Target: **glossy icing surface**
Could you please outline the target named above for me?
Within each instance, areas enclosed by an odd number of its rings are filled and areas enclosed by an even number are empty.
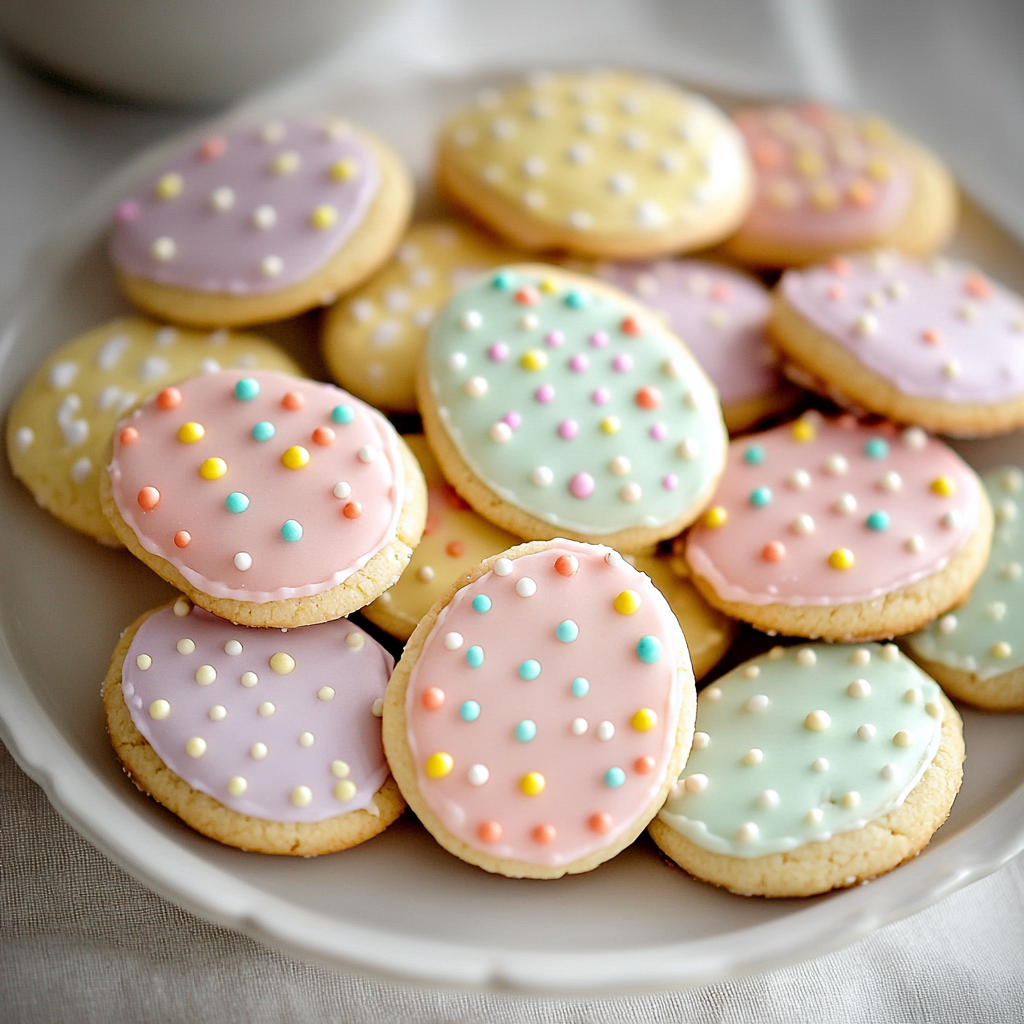
[[[972,470],[948,447],[914,427],[899,433],[891,424],[863,425],[848,415],[832,421],[810,413],[799,420],[734,442],[711,511],[689,532],[685,556],[694,572],[710,582],[722,599],[752,604],[829,605],[865,601],[911,584],[942,569],[966,543],[978,524],[981,486]]]
[[[147,619],[135,636],[124,663],[122,689],[134,724],[168,767],[193,787],[243,815],[280,822],[314,822],[362,808],[372,809],[372,797],[389,775],[381,739],[380,706],[394,661],[374,639],[346,619],[288,630],[251,628],[231,624],[179,598],[178,604],[161,609]]]
[[[1018,468],[1002,468],[983,475],[982,479],[995,511],[996,523],[989,562],[967,602],[920,631],[904,639],[914,655],[987,679],[1024,667],[1024,641],[1017,631],[1024,617],[1024,532],[1019,520],[1021,499],[1024,495],[1024,477]]]
[[[679,781],[658,817],[697,845],[716,853],[747,858],[782,852],[866,826],[902,804],[934,758],[940,743],[943,711],[940,687],[892,645],[813,645],[775,649],[732,670],[699,694],[694,746]]]
[[[895,252],[880,252],[868,255],[839,257],[805,271],[787,270],[780,283],[781,294],[792,308],[876,373],[893,383],[904,394],[953,402],[999,402],[1024,395],[1024,299],[984,275],[969,264],[944,258],[917,261]]]
[[[449,436],[470,468],[504,500],[545,521],[595,536],[634,526],[657,526],[677,519],[705,493],[722,466],[726,441],[718,400],[706,376],[668,330],[654,317],[639,316],[607,292],[587,288],[588,279],[533,266],[506,268],[463,288],[442,311],[432,329],[427,352],[428,381]]]
[[[189,145],[136,193],[117,207],[111,239],[111,257],[120,271],[132,277],[196,291],[241,295],[279,290],[313,275],[341,248],[363,220],[378,188],[380,172],[373,153],[344,122],[322,118],[288,118],[261,126],[244,125]]]
[[[145,549],[170,561],[193,586],[214,596],[258,603],[319,593],[342,582],[394,539],[406,492],[397,434],[383,416],[337,387],[277,373],[226,370],[186,380],[169,396],[163,392],[146,402],[118,427],[110,470],[117,507]]]
[[[501,858],[548,865],[568,864],[610,844],[638,819],[660,789],[675,745],[683,688],[693,686],[685,644],[672,613],[650,581],[608,548],[557,540],[546,550],[502,563],[457,593],[439,617],[412,672],[406,697],[408,739],[421,795],[450,832],[475,848]]]
[[[740,230],[745,235],[794,244],[849,246],[866,245],[899,222],[909,205],[914,184],[911,165],[896,144],[894,131],[878,117],[851,115],[814,102],[796,105],[745,109],[734,113],[734,119],[749,147],[755,170],[755,200]]]

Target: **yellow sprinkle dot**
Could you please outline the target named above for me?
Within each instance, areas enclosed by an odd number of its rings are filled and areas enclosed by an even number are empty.
[[[218,457],[213,457],[205,460],[200,467],[199,472],[204,479],[211,480],[215,480],[224,476],[227,471],[227,463],[222,459]]]
[[[538,795],[543,792],[546,785],[545,779],[543,775],[537,772],[531,772],[520,778],[520,789],[525,795],[532,796]]]
[[[631,724],[634,729],[638,731],[645,732],[651,730],[657,725],[658,719],[657,713],[653,710],[649,708],[640,708],[633,716],[631,720]]]
[[[310,461],[309,453],[303,446],[292,446],[285,451],[281,457],[281,461],[284,466],[290,469],[297,469],[305,467]]]
[[[283,652],[278,652],[271,656],[269,663],[272,670],[277,674],[286,675],[293,671],[295,667],[295,659],[288,654]]]
[[[803,443],[808,443],[814,441],[816,437],[816,431],[812,423],[804,419],[799,419],[793,425],[791,432],[794,440]]]
[[[891,130],[887,122],[880,118],[874,117],[864,119],[861,127],[863,138],[870,143],[878,144],[889,139],[891,135]]]
[[[829,556],[828,563],[832,568],[837,569],[844,570],[852,568],[856,562],[853,553],[847,548],[840,548],[834,550]]]
[[[194,443],[202,439],[205,434],[205,429],[199,422],[187,422],[179,428],[177,436],[180,442],[188,444]]]
[[[951,496],[955,493],[956,489],[954,480],[948,476],[940,476],[933,480],[930,485],[931,489],[935,494],[946,497]]]
[[[350,180],[358,173],[359,167],[358,161],[350,157],[339,160],[333,164],[330,170],[330,177],[336,181],[346,181]]]
[[[522,357],[520,361],[523,368],[532,371],[539,371],[545,369],[548,364],[548,356],[544,351],[537,349],[527,351]]]
[[[227,788],[230,795],[237,796],[244,794],[247,789],[247,781],[244,777],[238,776],[233,776],[228,782]]]
[[[881,157],[873,157],[867,164],[867,172],[870,177],[877,181],[887,181],[891,176],[891,166],[888,161]]]
[[[350,780],[344,780],[337,783],[334,789],[335,798],[340,801],[345,802],[352,799],[356,794],[357,790],[355,785]]]
[[[426,761],[425,770],[428,777],[434,779],[439,779],[445,777],[451,772],[454,765],[453,758],[448,753],[442,752],[438,752],[431,755]]]
[[[840,200],[838,190],[830,183],[825,182],[814,186],[811,193],[812,202],[818,209],[827,210],[836,208]]]
[[[628,589],[619,593],[614,600],[613,606],[617,612],[623,615],[631,615],[637,611],[641,604],[641,599],[639,594],[635,590]]]
[[[547,294],[555,294],[558,290],[558,285],[553,279],[547,278],[542,281],[540,285],[540,290]]]
[[[618,433],[621,427],[621,422],[619,418],[615,416],[605,418],[601,421],[600,428],[603,433],[611,435]]]
[[[163,699],[159,699],[152,702],[148,708],[150,717],[156,720],[161,720],[165,719],[169,716],[171,708],[169,702]]]
[[[155,193],[158,198],[164,200],[173,199],[181,193],[183,189],[183,180],[180,174],[174,173],[168,173],[159,179],[155,187]]]
[[[293,805],[297,807],[306,807],[312,802],[312,792],[308,786],[301,785],[294,788],[290,795],[290,799]]]
[[[1009,658],[1012,652],[1010,644],[1004,641],[1000,641],[993,644],[990,650],[993,657],[1002,659]]]
[[[796,168],[801,175],[810,178],[818,177],[824,170],[824,161],[820,153],[814,150],[802,150],[796,155],[795,162]]]
[[[329,204],[323,204],[315,208],[310,215],[310,221],[312,226],[320,230],[325,230],[331,228],[337,222],[337,211],[335,207]]]
[[[717,528],[722,526],[728,521],[728,511],[722,506],[714,506],[705,513],[703,519],[704,525],[710,528]]]
[[[301,161],[299,154],[293,151],[285,151],[276,156],[272,163],[272,170],[274,174],[282,176],[294,173],[300,165]]]
[[[365,638],[362,633],[352,632],[347,635],[345,639],[346,645],[352,649],[357,650],[361,650],[365,645]]]
[[[193,737],[187,741],[185,748],[188,755],[193,758],[198,758],[204,755],[207,749],[206,741],[200,737]]]

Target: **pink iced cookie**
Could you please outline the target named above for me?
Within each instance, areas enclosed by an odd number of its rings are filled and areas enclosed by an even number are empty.
[[[238,623],[287,627],[336,618],[357,609],[390,586],[400,574],[421,534],[426,508],[425,486],[415,459],[384,417],[337,387],[277,373],[224,370],[194,378],[158,393],[118,426],[103,500],[105,513],[130,550],[203,607]]]
[[[189,144],[115,210],[110,251],[123,288],[143,307],[178,321],[227,324],[281,318],[326,300],[361,281],[388,253],[407,216],[408,186],[396,157],[380,143],[340,120],[322,117],[294,117],[259,126],[243,125]],[[370,252],[380,257],[364,266]]]
[[[992,514],[977,476],[951,449],[914,427],[900,434],[891,424],[863,425],[849,415],[832,421],[810,413],[800,420],[733,443],[714,504],[689,534],[685,554],[699,588],[713,605],[762,629],[834,640],[868,639],[905,633],[934,618],[964,598],[983,569],[991,540]]]
[[[390,655],[361,629],[346,620],[286,631],[235,626],[181,599],[141,618],[118,646],[105,694],[109,731],[119,756],[140,786],[198,830],[218,840],[264,852],[316,854],[342,848],[382,830],[402,810],[392,783],[384,790],[389,774],[381,739],[382,698],[394,663]],[[303,849],[280,848],[280,841],[299,841]]]
[[[725,248],[733,256],[751,263],[772,266],[800,265],[840,251],[889,244],[914,252],[929,252],[941,246],[953,229],[956,208],[955,187],[945,167],[933,155],[897,134],[880,118],[850,114],[814,102],[795,105],[744,109],[733,116],[749,148],[755,168],[755,200],[744,222]]]
[[[761,419],[792,407],[798,394],[777,368],[777,357],[768,342],[767,327],[772,305],[769,291],[754,278],[713,262],[678,259],[666,259],[644,264],[617,263],[603,264],[598,271],[599,276],[634,296],[658,314],[691,351],[718,389],[727,427],[732,433],[748,429]]]
[[[867,256],[836,257],[812,269],[786,272],[780,283],[772,330],[778,344],[792,365],[845,404],[950,433],[965,435],[1003,432],[1024,425],[1024,300],[966,263],[946,259],[914,260],[893,252],[880,252]]]
[[[691,742],[696,697],[685,641],[670,608],[651,582],[608,547],[558,540],[523,545],[481,563],[449,598],[435,606],[412,635],[385,701],[385,747],[398,785],[426,827],[442,845],[466,861],[512,877],[552,877],[589,870],[630,844],[660,807]]]

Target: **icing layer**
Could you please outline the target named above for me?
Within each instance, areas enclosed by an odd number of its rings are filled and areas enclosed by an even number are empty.
[[[738,440],[730,446],[727,467],[715,496],[715,505],[689,533],[685,556],[694,572],[709,582],[722,599],[749,604],[834,605],[866,601],[909,585],[942,569],[970,538],[979,520],[980,485],[972,470],[948,447],[914,427],[899,433],[891,424],[863,425],[848,415],[832,421],[809,413],[795,422]]]
[[[945,259],[915,260],[894,252],[881,252],[869,255],[841,257],[805,271],[786,271],[779,286],[786,302],[806,320],[860,360],[868,369],[892,382],[903,394],[946,401],[991,403],[1018,398],[1024,393],[1024,300],[966,263]]]
[[[389,774],[381,740],[380,705],[393,665],[393,658],[367,634],[346,619],[288,630],[252,628],[234,625],[180,599],[175,606],[158,610],[141,625],[124,661],[122,690],[134,724],[168,767],[193,787],[239,813],[278,822],[313,822],[372,806],[372,798]]]
[[[191,379],[150,399],[118,426],[109,470],[118,510],[146,550],[169,561],[193,586],[213,596],[258,603],[320,593],[343,582],[394,539],[406,492],[396,432],[379,413],[336,387],[278,373],[225,370]]]
[[[194,291],[241,295],[276,291],[309,277],[329,261],[362,222],[378,188],[380,172],[372,151],[344,122],[309,118],[288,118],[262,126],[244,125],[189,145],[116,209],[110,253],[117,268],[129,276]]]
[[[497,562],[491,571],[459,591],[438,618],[411,673],[406,696],[407,733],[421,795],[449,831],[475,849],[500,858],[545,865],[566,865],[611,844],[635,823],[660,790],[676,741],[684,685],[692,685],[685,642],[670,609],[650,581],[609,548],[556,540],[545,551]]]
[[[721,854],[749,858],[792,850],[807,843],[828,840],[835,834],[860,829],[900,806],[925,773],[940,745],[943,710],[941,688],[892,645],[816,645],[775,649],[732,670],[699,694],[695,740],[687,765],[659,817],[665,823],[702,848]]]
[[[721,468],[726,438],[714,389],[691,356],[659,321],[618,300],[610,290],[590,288],[587,279],[534,265],[507,268],[463,288],[444,308],[431,330],[426,357],[427,382],[449,436],[470,468],[502,499],[549,523],[596,537],[630,527],[656,527],[676,520],[705,494]]]

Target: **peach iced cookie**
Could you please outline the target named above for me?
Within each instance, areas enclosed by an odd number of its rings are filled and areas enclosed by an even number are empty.
[[[384,744],[397,783],[419,819],[441,845],[466,862],[512,877],[551,878],[592,869],[632,842],[659,809],[684,760],[692,738],[695,692],[685,642],[669,607],[649,580],[608,547],[557,540],[526,544],[484,561],[438,603],[416,629],[389,685],[384,708]]]

